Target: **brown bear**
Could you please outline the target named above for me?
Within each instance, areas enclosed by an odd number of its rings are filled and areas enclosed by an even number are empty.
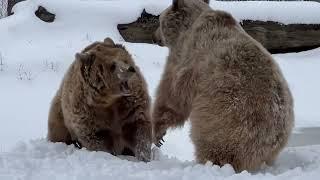
[[[203,163],[210,161],[218,165],[231,164],[237,172],[244,170],[255,171],[265,162],[271,164],[286,144],[294,124],[293,99],[291,93],[278,65],[267,50],[259,43],[249,36],[229,13],[211,9],[207,3],[199,0],[173,0],[173,4],[160,14],[160,26],[154,35],[155,41],[163,44],[169,48],[169,53],[162,78],[157,90],[156,98],[152,114],[154,143],[160,146],[167,129],[182,126],[189,117],[191,124],[191,138],[195,146],[195,155],[198,162]]]
[[[150,161],[151,152],[152,134],[150,114],[150,98],[148,94],[147,85],[139,69],[135,64],[131,56],[122,45],[116,44],[110,38],[106,38],[103,42],[96,42],[88,46],[80,53],[76,53],[76,58],[65,75],[61,85],[57,93],[53,99],[49,115],[48,124],[48,140],[55,142],[64,142],[69,144],[75,141],[85,147],[89,150],[104,151],[117,155],[135,155],[138,160],[146,161]]]

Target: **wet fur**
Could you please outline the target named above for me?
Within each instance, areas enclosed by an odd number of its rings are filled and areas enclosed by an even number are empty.
[[[83,49],[82,54],[90,54],[89,58],[82,60],[79,54],[65,75],[61,85],[52,102],[49,115],[48,126],[48,140],[55,142],[64,142],[68,144],[77,141],[84,147],[90,150],[101,151],[105,151],[117,155],[123,154],[128,155],[135,155],[139,160],[146,161],[150,161],[151,140],[150,100],[147,89],[147,85],[142,75],[129,54],[122,45],[114,44],[112,40],[108,38],[103,42],[96,42]],[[109,68],[111,68],[111,62],[118,64],[122,64],[134,67],[135,72],[128,81],[131,94],[125,96],[121,95],[120,84]],[[95,60],[90,60],[91,55]]]

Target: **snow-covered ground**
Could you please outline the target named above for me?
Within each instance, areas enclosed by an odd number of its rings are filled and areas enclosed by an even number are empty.
[[[320,150],[320,146],[313,146],[294,148],[288,148],[282,153],[273,167],[268,167],[256,173],[251,174],[245,171],[236,175],[233,169],[230,165],[226,165],[221,168],[212,164],[200,165],[192,161],[182,161],[164,156],[160,156],[159,160],[148,163],[137,162],[132,159],[121,157],[115,157],[107,153],[99,152],[89,152],[85,150],[78,150],[71,146],[67,146],[60,143],[55,144],[46,142],[43,140],[37,140],[32,142],[19,144],[15,149],[7,153],[0,153],[0,179],[3,180],[52,180],[68,180],[72,179],[77,180],[101,180],[105,179],[120,180],[195,180],[238,180],[242,179],[251,180],[280,180],[284,179],[301,180],[314,180],[319,178],[320,174],[319,158]]]
[[[320,120],[319,104],[320,96],[320,86],[319,82],[320,72],[320,48],[306,52],[274,55],[280,65],[293,93],[295,101],[296,127],[288,148],[284,150],[274,166],[266,168],[254,174],[244,172],[236,175],[230,166],[220,167],[209,165],[199,165],[194,162],[193,147],[188,136],[189,123],[182,129],[171,131],[165,138],[166,142],[161,149],[160,159],[149,163],[136,162],[132,159],[125,157],[118,158],[102,152],[91,152],[76,149],[71,146],[49,143],[45,141],[47,130],[47,116],[50,102],[59,85],[65,71],[74,58],[74,54],[87,45],[97,40],[102,40],[108,36],[125,45],[141,69],[147,80],[152,97],[160,78],[168,49],[148,44],[136,44],[124,42],[115,26],[120,23],[126,23],[136,20],[143,8],[152,13],[157,14],[170,4],[171,0],[68,0],[29,0],[14,7],[14,15],[0,20],[0,175],[0,180],[23,179],[80,179],[185,179],[285,179],[315,179],[320,176],[320,145],[309,145],[320,144]],[[285,23],[320,23],[320,3],[308,2],[258,2],[260,10],[255,9],[253,2],[213,2],[210,6],[231,11],[239,20],[247,18],[265,20],[275,20]],[[43,5],[50,11],[56,14],[56,22],[48,24],[41,21],[35,17],[34,13],[38,5]]]

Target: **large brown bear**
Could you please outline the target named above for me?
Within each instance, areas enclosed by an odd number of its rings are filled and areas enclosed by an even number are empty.
[[[231,164],[237,172],[244,170],[257,170],[264,162],[271,164],[286,144],[294,124],[293,99],[287,84],[278,66],[272,57],[262,45],[249,36],[229,13],[211,9],[207,3],[199,0],[173,0],[173,4],[160,15],[160,26],[154,35],[155,41],[165,45],[170,49],[162,79],[158,88],[152,115],[154,141],[158,146],[162,144],[161,140],[168,128],[182,126],[187,119],[191,119],[191,138],[195,146],[195,154],[198,162],[203,163],[210,161],[217,165]]]
[[[115,155],[123,154],[136,156],[138,160],[146,161],[150,161],[151,145],[152,141],[150,111],[150,101],[145,80],[130,55],[123,46],[116,44],[108,37],[104,42],[96,42],[87,47],[80,53],[76,53],[76,59],[72,64],[64,78],[62,84],[52,102],[48,123],[48,140],[55,142],[65,142],[69,144],[75,141],[79,142],[83,146],[90,150],[97,150],[109,152]]]

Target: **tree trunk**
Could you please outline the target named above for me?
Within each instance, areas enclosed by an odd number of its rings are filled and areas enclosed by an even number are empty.
[[[320,24],[290,24],[286,25],[278,22],[269,21],[247,20],[242,20],[241,25],[246,32],[259,42],[267,49],[272,53],[282,53],[297,52],[304,51],[320,47]],[[159,25],[158,18],[160,17],[148,13],[144,10],[139,18],[135,21],[131,23],[125,24],[118,24],[117,28],[125,41],[137,43],[153,43],[152,39],[152,35]]]

